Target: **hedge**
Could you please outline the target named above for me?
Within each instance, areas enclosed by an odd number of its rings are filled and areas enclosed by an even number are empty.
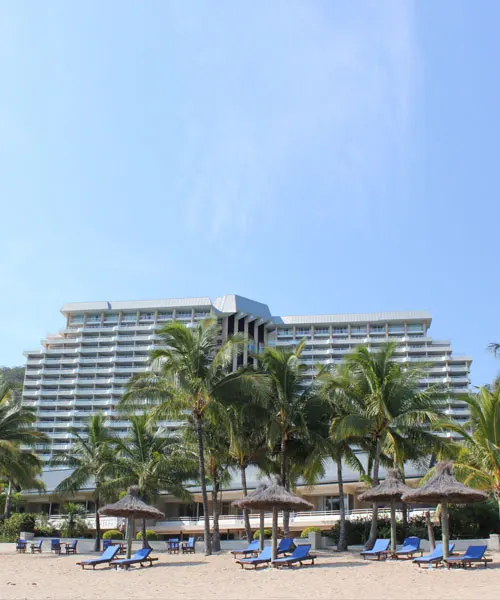
[[[146,534],[147,540],[152,541],[158,540],[158,534],[154,531],[150,530],[146,530]],[[135,540],[142,541],[142,530],[137,532]]]
[[[268,539],[272,537],[272,530],[270,529],[264,529],[264,538],[267,539]],[[256,530],[253,535],[253,539],[260,539],[260,529],[258,530]]]
[[[118,530],[107,530],[102,536],[103,541],[104,540],[122,540],[124,536],[122,532]]]
[[[310,526],[312,527],[306,527],[302,532],[301,531],[300,538],[308,538],[309,531],[310,532],[314,532],[321,533],[321,529],[318,527]]]

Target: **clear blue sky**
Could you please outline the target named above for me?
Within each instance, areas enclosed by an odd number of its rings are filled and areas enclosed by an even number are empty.
[[[489,341],[500,340],[499,203],[500,78],[499,1],[447,0],[392,1],[268,0],[246,2],[199,0],[60,0],[0,0],[0,196],[2,200],[2,246],[0,270],[0,365],[22,364],[22,349],[38,348],[41,337],[62,327],[59,308],[65,301],[137,299],[238,293],[268,303],[275,314],[430,309],[434,318],[431,333],[437,339],[452,339],[455,351],[473,355],[473,384],[490,382],[500,365],[485,349]]]

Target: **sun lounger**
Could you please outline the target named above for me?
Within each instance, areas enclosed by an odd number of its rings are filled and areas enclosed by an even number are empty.
[[[260,545],[260,544],[259,540],[255,540],[250,543],[246,549],[240,550],[235,550],[231,551],[231,553],[235,559],[238,555],[243,555],[245,558],[247,555],[251,555],[259,553]]]
[[[307,544],[308,545],[300,545],[296,546],[293,552],[290,556],[279,558],[272,561],[272,565],[278,567],[286,566],[290,567],[294,564],[299,563],[299,567],[303,565],[305,561],[310,561],[310,565],[314,565],[314,561],[317,555],[310,554],[311,545]]]
[[[150,548],[143,548],[138,551],[129,559],[121,559],[112,561],[111,565],[118,569],[118,567],[125,567],[127,568],[132,565],[138,564],[142,567],[149,566],[149,567],[153,566],[153,562],[158,560],[158,558],[149,556],[152,551]]]
[[[294,540],[291,538],[284,538],[280,540],[277,550],[277,555],[283,554],[292,553],[295,547]]]
[[[37,542],[31,543],[30,547],[31,551],[31,553],[42,553],[43,538]]]
[[[99,565],[105,564],[109,565],[118,552],[120,546],[116,545],[114,546],[109,546],[103,553],[99,558],[86,560],[76,563],[77,565],[81,565],[83,570],[87,566],[94,568]]]
[[[423,552],[420,548],[420,538],[416,537],[410,537],[404,539],[403,546],[398,550],[394,553],[391,554],[392,557],[397,559],[402,558],[412,558],[414,554],[419,552],[422,556]]]
[[[486,569],[488,562],[492,562],[492,559],[483,557],[488,547],[484,545],[473,546],[475,545],[470,545],[462,556],[450,557],[445,560],[446,566],[450,568],[455,565],[465,567],[470,566],[474,563],[483,563]]]
[[[272,548],[267,545],[257,557],[250,558],[246,558],[238,559],[236,562],[241,565],[243,570],[246,566],[252,566],[256,569],[258,566],[270,563],[272,556]]]
[[[368,557],[376,557],[379,561],[381,557],[387,558],[387,552],[389,547],[390,541],[385,539],[377,539],[372,549],[370,550],[363,551],[360,553],[365,560]]]
[[[181,547],[183,555],[185,553],[195,553],[195,539],[194,537],[190,537],[187,543],[183,543]]]
[[[423,564],[429,565],[432,564],[437,564],[443,560],[443,548],[442,544],[438,544],[432,552],[428,555],[413,559],[413,562],[419,565],[419,568]],[[455,545],[453,544],[449,544],[449,553],[452,553]]]
[[[27,542],[26,540],[18,539],[16,542],[16,552],[18,552],[25,553],[26,551],[27,546]]]

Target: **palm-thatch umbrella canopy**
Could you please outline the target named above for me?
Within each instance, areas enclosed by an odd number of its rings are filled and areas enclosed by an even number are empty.
[[[443,553],[444,558],[448,558],[449,542],[449,521],[448,504],[463,504],[483,501],[487,499],[487,494],[481,491],[467,487],[456,480],[452,473],[453,463],[448,461],[438,463],[435,468],[435,474],[425,483],[421,487],[409,492],[402,497],[403,501],[410,503],[422,503],[424,504],[441,503],[442,509],[441,513]]]
[[[231,505],[237,508],[243,508],[243,510],[249,510],[245,507],[240,507],[239,503],[243,502],[252,496],[261,492],[267,487],[266,484],[262,482],[258,484],[256,489],[242,499],[234,501]],[[259,513],[260,517],[259,530],[259,539],[260,551],[264,550],[264,510],[260,510]],[[248,540],[249,543],[252,540]]]
[[[385,503],[390,502],[391,512],[391,551],[395,553],[397,544],[396,537],[396,502],[401,500],[403,495],[411,492],[411,489],[402,482],[398,470],[394,469],[388,469],[385,480],[378,485],[365,491],[358,495],[359,500],[377,503]]]
[[[106,505],[99,510],[100,514],[108,516],[126,517],[128,519],[127,534],[127,558],[130,558],[133,533],[133,523],[135,519],[160,519],[164,517],[164,513],[152,506],[148,505],[139,499],[139,489],[137,485],[129,487],[125,496],[115,503]]]
[[[296,496],[277,483],[271,483],[270,485],[260,490],[258,489],[244,498],[233,502],[233,506],[240,508],[248,508],[262,511],[267,510],[272,510],[273,517],[272,526],[272,555],[273,561],[276,557],[277,543],[277,519],[279,510],[294,510],[296,511],[313,509],[314,507],[311,503],[301,498]]]

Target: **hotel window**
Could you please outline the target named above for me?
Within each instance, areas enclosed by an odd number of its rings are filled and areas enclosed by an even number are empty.
[[[71,323],[72,325],[83,324],[84,320],[84,319],[83,315],[74,315],[76,316],[71,316]]]
[[[394,324],[389,324],[388,329],[389,333],[399,333],[403,334],[404,332],[404,324],[402,323],[392,323]]]
[[[323,336],[324,335],[329,335],[329,328],[327,327],[316,327],[314,330],[314,334]]]
[[[385,334],[385,325],[370,325],[370,334]]]
[[[333,335],[344,335],[348,333],[348,328],[346,327],[334,327],[332,333],[333,331]]]
[[[192,312],[190,311],[177,311],[176,316],[177,319],[191,319],[192,315]]]
[[[423,323],[410,323],[407,325],[407,329],[408,333],[422,333],[424,332],[424,328]]]
[[[310,334],[310,328],[296,328],[296,336],[309,336]]]
[[[154,313],[150,312],[141,312],[140,315],[140,320],[145,320],[149,321],[154,320]]]
[[[281,328],[277,330],[278,334],[278,336],[292,336],[293,334],[293,330],[290,328]]]
[[[366,334],[366,325],[362,325],[364,326],[351,326],[351,335],[361,335]]]
[[[173,313],[171,312],[162,312],[158,313],[158,321],[163,321],[167,320],[172,319]]]
[[[87,318],[87,323],[96,323],[100,322],[101,318],[100,315],[89,315]]]
[[[198,319],[205,319],[210,317],[210,312],[208,311],[197,311],[195,314],[195,318]]]
[[[121,322],[136,322],[136,318],[137,318],[135,313],[130,313],[132,314],[123,314],[121,318]]]
[[[118,319],[118,314],[116,313],[112,313],[108,314],[105,314],[104,321],[105,322],[116,322]]]

